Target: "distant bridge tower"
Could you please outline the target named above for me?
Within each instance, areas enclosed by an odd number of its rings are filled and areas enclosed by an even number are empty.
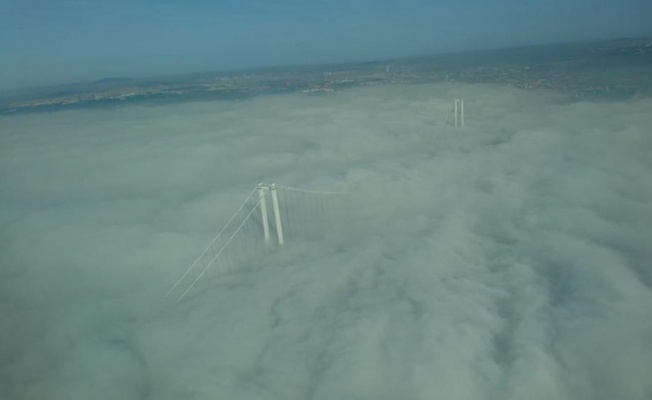
[[[454,126],[457,127],[464,127],[465,123],[464,110],[464,102],[463,98],[456,98],[454,104]]]

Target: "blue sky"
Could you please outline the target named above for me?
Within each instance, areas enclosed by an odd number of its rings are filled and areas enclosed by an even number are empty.
[[[649,0],[551,0],[547,1],[507,0],[428,1],[422,0],[252,0],[192,1],[164,0],[3,0],[0,4],[0,87],[4,90],[48,84],[93,80],[110,76],[132,76],[137,77],[232,68],[292,64],[369,60],[407,55],[430,54],[448,51],[651,34],[652,4]]]

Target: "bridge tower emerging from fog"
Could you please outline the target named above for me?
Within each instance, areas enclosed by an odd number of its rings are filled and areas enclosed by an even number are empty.
[[[283,185],[259,183],[249,194],[242,204],[201,254],[169,290],[168,294],[176,297],[178,302],[183,300],[202,278],[209,278],[213,275],[227,273],[252,262],[269,252],[283,247],[287,239],[300,238],[318,230],[330,221],[328,213],[346,193],[341,192],[312,191]]]
[[[464,99],[462,98],[456,98],[454,102],[454,126],[457,127],[464,127],[465,123],[464,110]]]

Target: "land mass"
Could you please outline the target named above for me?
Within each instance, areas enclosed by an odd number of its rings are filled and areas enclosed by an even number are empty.
[[[627,38],[617,40],[548,46],[535,46],[489,51],[468,52],[433,56],[396,59],[349,64],[337,64],[220,72],[175,76],[152,79],[104,78],[91,83],[53,87],[35,94],[0,100],[0,113],[26,112],[120,102],[157,99],[186,100],[221,98],[242,98],[266,93],[295,92],[310,94],[322,94],[355,86],[364,86],[393,83],[421,83],[451,81],[475,83],[498,83],[526,90],[552,90],[561,92],[575,100],[609,98],[624,98],[652,95],[652,38]]]

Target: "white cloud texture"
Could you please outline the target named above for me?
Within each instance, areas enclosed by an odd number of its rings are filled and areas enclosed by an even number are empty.
[[[652,395],[652,129],[652,100],[571,104],[551,93],[526,92],[492,86],[441,84],[360,88],[319,96],[293,94],[262,96],[239,102],[208,102],[79,110],[0,117],[0,399],[433,399],[649,399]],[[304,237],[293,237],[285,248],[204,283],[201,291],[178,305],[163,296],[260,180],[307,188],[348,191],[352,195],[331,210],[328,224]],[[467,128],[458,131],[446,124],[454,97],[466,98]]]

